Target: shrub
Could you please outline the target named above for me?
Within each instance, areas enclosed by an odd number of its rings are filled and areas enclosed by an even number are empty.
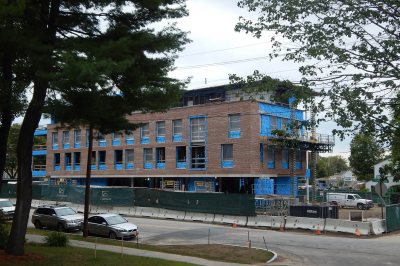
[[[9,226],[8,226],[4,224],[0,224],[0,249],[5,249],[8,239],[10,231]]]
[[[56,247],[63,247],[67,246],[69,241],[67,235],[61,232],[51,232],[45,239],[45,241],[46,245]]]

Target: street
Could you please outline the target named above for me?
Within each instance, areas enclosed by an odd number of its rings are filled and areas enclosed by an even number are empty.
[[[280,265],[369,265],[373,266],[378,265],[398,265],[400,258],[398,251],[400,244],[400,235],[396,234],[373,238],[357,238],[347,235],[316,235],[311,232],[305,231],[289,231],[281,232],[272,230],[258,229],[253,229],[241,227],[233,228],[226,226],[211,224],[166,220],[126,217],[129,221],[135,224],[139,227],[139,243],[164,245],[173,244],[204,244],[208,243],[208,234],[210,230],[210,243],[230,244],[243,246],[247,246],[249,238],[253,247],[265,248],[263,237],[264,237],[268,248],[277,252],[279,256],[277,261],[271,265]],[[28,227],[34,227],[29,221]]]

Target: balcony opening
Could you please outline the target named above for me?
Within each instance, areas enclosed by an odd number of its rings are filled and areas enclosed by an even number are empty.
[[[186,146],[179,146],[177,147],[176,148],[176,167],[179,169],[185,169],[186,167]]]
[[[91,170],[96,170],[96,151],[92,151],[91,156]]]
[[[165,169],[165,147],[160,147],[156,148],[156,167],[159,169]]]
[[[60,153],[55,153],[54,156],[54,169],[55,171],[59,171],[60,169],[60,161],[61,161],[60,157]]]
[[[72,154],[70,153],[65,153],[65,160],[64,158],[65,164],[65,170],[70,171],[68,170],[72,170]]]
[[[47,141],[46,136],[40,135],[38,136],[34,136],[34,139],[33,150],[46,150],[46,143]]]
[[[32,170],[35,171],[45,171],[46,169],[46,156],[34,156],[32,159]]]
[[[79,152],[75,152],[74,155],[74,170],[79,171],[80,171],[81,157],[81,153]]]
[[[116,170],[122,170],[123,168],[123,151],[121,150],[115,150],[114,153],[114,166]]]
[[[205,169],[206,167],[205,148],[205,146],[194,146],[196,147],[191,147],[191,168],[194,169]]]
[[[98,154],[98,158],[99,170],[105,170],[106,168],[106,151],[99,151]]]

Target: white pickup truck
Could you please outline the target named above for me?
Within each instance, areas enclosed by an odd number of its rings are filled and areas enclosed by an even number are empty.
[[[364,209],[368,209],[374,207],[373,202],[372,200],[362,199],[358,194],[342,193],[327,193],[327,201],[332,204],[334,205],[338,205],[342,207],[355,207],[361,210]]]

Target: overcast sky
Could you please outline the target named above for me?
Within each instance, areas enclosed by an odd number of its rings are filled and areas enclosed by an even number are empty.
[[[180,54],[175,64],[176,70],[170,73],[171,77],[181,79],[192,78],[188,89],[202,88],[230,83],[227,75],[234,74],[244,77],[251,74],[257,70],[274,78],[285,79],[295,82],[299,81],[301,76],[297,69],[300,65],[290,62],[281,62],[279,58],[272,61],[266,59],[271,49],[269,40],[271,36],[266,34],[259,39],[255,38],[248,34],[235,32],[234,28],[240,16],[255,18],[257,16],[237,7],[237,0],[188,0],[187,5],[189,12],[189,16],[179,20],[178,25],[182,30],[190,32],[188,37],[192,40]],[[337,137],[333,153],[320,155],[326,156],[339,155],[348,158],[350,138],[342,142]],[[328,134],[337,126],[332,123],[324,123],[317,128],[317,133]],[[46,119],[42,119],[42,126],[50,122]],[[14,122],[21,123],[23,118],[19,118]]]
[[[182,30],[190,32],[189,37],[192,41],[179,56],[176,62],[176,70],[171,73],[172,77],[180,79],[192,78],[188,88],[193,89],[225,84],[229,83],[228,74],[236,74],[243,77],[251,74],[257,70],[274,78],[285,79],[295,82],[299,81],[301,76],[298,70],[299,65],[292,62],[282,62],[279,58],[272,61],[266,58],[271,50],[271,46],[269,40],[271,36],[266,34],[259,39],[253,37],[249,34],[235,32],[234,28],[240,16],[255,17],[256,14],[252,14],[243,9],[238,8],[235,0],[188,0],[187,4],[189,16],[179,20],[178,25]],[[344,157],[349,157],[349,138],[341,143],[337,137],[333,154],[325,155],[340,155]],[[319,126],[318,133],[329,134],[337,126],[332,123],[326,123]]]

